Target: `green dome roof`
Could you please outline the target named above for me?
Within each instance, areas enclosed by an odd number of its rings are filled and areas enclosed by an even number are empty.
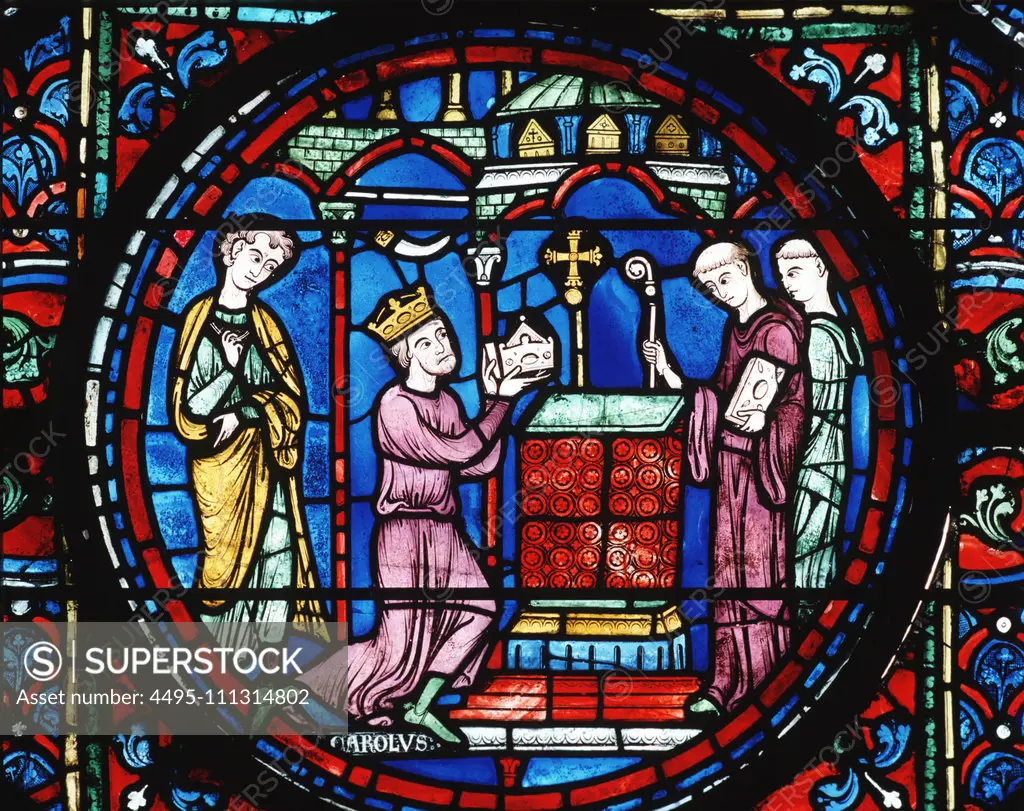
[[[577,107],[586,100],[589,104],[619,110],[627,108],[653,108],[659,105],[650,99],[634,92],[621,82],[589,82],[582,77],[565,74],[555,74],[529,83],[497,112],[497,116],[509,116],[531,111],[553,110]]]

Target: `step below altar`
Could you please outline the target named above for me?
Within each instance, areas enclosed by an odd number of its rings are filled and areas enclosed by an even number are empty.
[[[459,726],[473,750],[497,750],[512,748],[518,751],[539,750],[602,751],[647,751],[671,749],[699,734],[700,726],[685,719],[683,707],[700,684],[696,676],[652,676],[611,671],[604,674],[580,675],[500,675],[491,679],[484,689],[469,696],[465,707],[451,711],[449,718]]]

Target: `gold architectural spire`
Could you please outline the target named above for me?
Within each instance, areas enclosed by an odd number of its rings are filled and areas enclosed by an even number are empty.
[[[587,140],[587,153],[594,154],[609,154],[621,152],[620,145],[622,132],[608,114],[602,114],[591,124],[586,128]]]
[[[524,158],[541,157],[549,157],[555,154],[554,142],[550,135],[543,129],[536,119],[530,119],[518,140],[518,148],[519,156]]]
[[[678,116],[669,113],[656,130],[654,136],[655,153],[669,155],[689,156],[690,152],[689,144],[690,136]]]
[[[393,101],[393,90],[389,88],[382,89],[380,104],[376,116],[376,120],[397,120],[398,116]]]
[[[458,72],[453,72],[448,78],[447,103],[442,118],[444,122],[459,122],[467,120],[467,118],[462,100],[462,75]]]

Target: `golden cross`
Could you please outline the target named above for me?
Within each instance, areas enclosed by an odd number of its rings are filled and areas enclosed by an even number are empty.
[[[581,228],[567,231],[567,252],[546,248],[543,255],[545,264],[551,266],[562,263],[568,263],[568,272],[564,280],[564,299],[571,309],[574,327],[571,332],[572,338],[571,377],[576,388],[583,388],[586,384],[585,353],[585,345],[587,333],[585,307],[581,306],[584,298],[583,279],[580,274],[581,264],[593,266],[592,270],[597,270],[603,258],[601,249],[596,246],[584,252],[580,252],[580,242],[584,232]]]
[[[568,273],[564,283],[566,288],[579,288],[583,286],[582,279],[579,273],[579,263],[589,264],[597,267],[602,260],[602,254],[600,248],[596,246],[587,251],[580,253],[579,244],[583,230],[572,230],[567,233],[568,251],[557,251],[550,248],[546,249],[544,255],[545,263],[549,265],[564,262],[569,262]],[[572,303],[577,303],[583,299],[580,295],[570,297],[567,292],[566,297]]]

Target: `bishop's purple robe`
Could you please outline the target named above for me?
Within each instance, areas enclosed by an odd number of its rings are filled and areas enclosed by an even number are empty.
[[[802,316],[785,301],[769,297],[768,304],[744,324],[733,316],[728,323],[718,370],[708,385],[697,386],[688,423],[687,458],[693,482],[710,484],[713,494],[713,514],[709,533],[712,556],[712,585],[714,589],[769,588],[786,586],[787,508],[795,488],[794,471],[798,464],[806,411],[805,383],[800,360],[805,333]],[[781,599],[720,599],[713,602],[714,644],[713,674],[708,696],[726,710],[731,710],[767,675],[786,650],[789,642],[788,610]],[[787,370],[761,432],[747,435],[723,417],[748,356],[763,355]]]
[[[457,590],[490,587],[478,563],[479,550],[464,536],[455,488],[464,479],[489,475],[501,459],[501,442],[495,439],[508,409],[507,401],[485,398],[478,421],[468,422],[458,401],[445,387],[432,394],[418,393],[394,382],[381,396],[374,427],[381,466],[375,505],[376,521],[373,556],[373,585],[385,592],[379,622],[372,637],[351,643],[347,652],[347,709],[350,718],[382,725],[391,724],[386,715],[421,688],[425,674],[451,677],[447,685],[455,689],[472,684],[488,650],[487,633],[496,619],[494,600],[460,598]],[[340,658],[325,660],[300,678],[332,706],[340,706],[346,673]],[[402,599],[387,599],[387,589],[404,589]]]

